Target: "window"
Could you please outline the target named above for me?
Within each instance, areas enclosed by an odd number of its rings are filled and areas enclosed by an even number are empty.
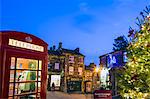
[[[79,75],[81,76],[82,74],[82,67],[79,67],[78,70]]]
[[[128,62],[127,53],[128,52],[123,52],[123,62],[126,62],[124,63]]]
[[[69,67],[69,75],[73,75],[74,71],[74,67],[70,66]]]
[[[74,56],[69,56],[69,63],[74,63]]]
[[[83,57],[79,57],[79,62],[80,64],[84,62],[84,61]]]
[[[60,68],[59,67],[59,63],[55,63],[55,65],[54,69],[55,69],[59,70]]]
[[[40,95],[37,93],[40,93],[40,90],[39,90],[41,86],[40,87],[41,79],[41,74],[42,62],[41,60],[27,59],[23,58],[19,58],[11,57],[10,75],[9,86],[9,98],[30,98],[34,99],[38,96],[35,95]]]

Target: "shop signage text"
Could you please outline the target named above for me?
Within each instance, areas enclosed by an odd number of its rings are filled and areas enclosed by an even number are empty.
[[[94,93],[94,99],[112,99],[111,91],[109,90],[95,90]]]
[[[9,45],[22,48],[33,50],[37,51],[44,52],[44,47],[42,46],[37,45],[25,42],[13,39],[9,39],[9,44],[7,45]]]

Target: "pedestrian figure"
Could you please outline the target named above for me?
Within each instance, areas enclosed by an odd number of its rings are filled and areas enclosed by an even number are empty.
[[[53,81],[52,86],[52,91],[56,90],[55,89],[55,85]]]

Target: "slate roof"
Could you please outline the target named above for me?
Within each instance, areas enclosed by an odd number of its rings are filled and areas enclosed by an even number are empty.
[[[65,49],[66,48],[61,48],[61,52],[74,54],[84,56],[84,55],[79,52],[75,50]]]
[[[69,53],[83,56],[86,57],[84,55],[79,52],[75,50],[65,49],[66,48],[62,48],[59,50],[48,50],[48,54],[50,55],[63,56],[65,56],[61,53]]]
[[[48,54],[50,55],[63,56],[61,53],[62,52],[60,52],[56,50],[57,51],[52,50],[48,50]]]

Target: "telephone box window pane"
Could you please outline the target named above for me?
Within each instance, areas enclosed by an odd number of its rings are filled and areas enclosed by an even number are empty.
[[[29,95],[17,96],[15,96],[15,99],[36,99],[36,95],[35,94],[31,94]]]
[[[37,98],[41,99],[40,98],[40,93],[38,93],[37,96]]]
[[[15,88],[15,95],[20,95],[23,94],[21,95],[26,94],[28,95],[29,94],[36,93],[37,86],[37,82],[30,82],[26,83],[16,83]]]
[[[38,92],[41,92],[41,82],[38,82]]]
[[[39,70],[43,69],[42,68],[42,61],[40,59],[39,64]]]
[[[36,81],[37,75],[37,71],[21,70],[16,70],[16,82],[20,82],[29,81]]]
[[[14,83],[9,83],[9,96],[13,96],[13,89]]]
[[[14,70],[10,70],[10,78],[9,82],[14,82],[14,75],[15,71]]]
[[[8,97],[8,99],[13,99],[13,97]]]
[[[15,69],[15,57],[11,57],[11,64],[10,69]]]
[[[38,81],[41,81],[41,71],[39,71],[38,74]]]
[[[17,69],[26,69],[37,70],[38,66],[38,60],[28,59],[21,58],[17,58]]]

